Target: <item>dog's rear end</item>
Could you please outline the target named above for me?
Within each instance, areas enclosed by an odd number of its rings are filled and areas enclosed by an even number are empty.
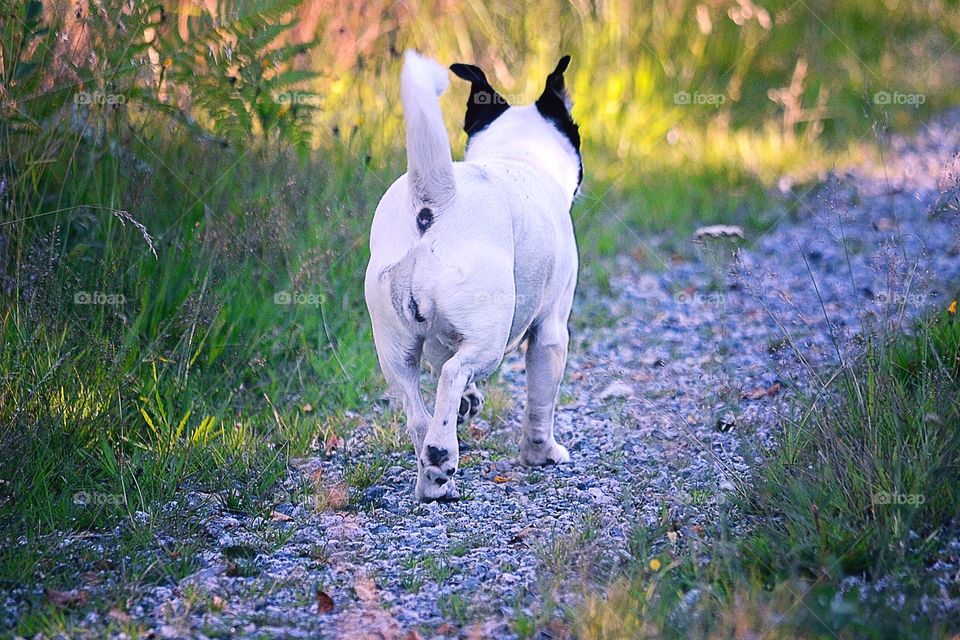
[[[528,402],[523,447],[524,460],[533,464],[565,461],[569,455],[552,437],[553,408],[566,354],[566,326],[576,278],[576,254],[568,212],[575,184],[568,195],[556,182],[570,181],[580,164],[562,163],[559,180],[536,154],[570,150],[549,122],[531,107],[498,110],[503,121],[496,127],[508,135],[542,128],[536,153],[488,154],[476,161],[454,164],[438,101],[447,85],[447,71],[435,63],[408,51],[401,77],[401,93],[407,130],[408,172],[390,187],[377,208],[371,232],[371,257],[364,284],[381,368],[392,390],[402,398],[418,462],[417,496],[424,501],[457,498],[453,477],[458,461],[457,416],[476,410],[478,394],[473,383],[495,371],[505,351],[524,338],[528,338]],[[433,416],[426,410],[419,387],[420,362],[423,352],[440,375]],[[477,77],[471,81],[487,82],[480,70]],[[482,142],[496,142],[485,132]]]

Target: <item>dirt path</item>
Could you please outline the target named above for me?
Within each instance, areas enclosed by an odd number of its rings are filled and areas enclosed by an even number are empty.
[[[855,353],[857,333],[945,304],[946,284],[958,282],[957,183],[960,114],[954,112],[909,139],[895,140],[885,166],[867,166],[791,195],[801,205],[766,235],[747,235],[735,265],[711,244],[699,246],[700,261],[667,264],[652,272],[626,256],[616,263],[609,297],[587,288],[579,292],[572,338],[572,355],[557,417],[558,439],[572,451],[572,464],[529,471],[516,463],[523,377],[522,361],[516,353],[503,364],[500,380],[489,384],[487,416],[463,432],[462,502],[420,505],[413,499],[413,458],[403,439],[384,427],[390,416],[363,416],[351,440],[297,465],[271,520],[219,513],[215,501],[195,494],[185,500],[205,510],[209,548],[201,553],[203,569],[177,585],[151,589],[129,612],[165,637],[333,637],[339,635],[413,637],[410,630],[447,636],[508,637],[523,629],[525,616],[574,604],[582,585],[609,575],[631,558],[630,531],[666,523],[661,544],[687,544],[713,535],[721,519],[742,526],[723,498],[750,476],[745,453],[771,447],[773,429],[796,389],[817,384],[826,364]],[[656,259],[657,247],[644,247]]]

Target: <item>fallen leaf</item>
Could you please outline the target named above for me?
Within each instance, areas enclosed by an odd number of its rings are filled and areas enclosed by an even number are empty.
[[[325,455],[330,455],[333,450],[340,447],[342,444],[342,440],[336,434],[332,433],[326,438],[324,446]]]
[[[775,381],[773,384],[765,388],[758,388],[748,391],[744,391],[741,395],[742,399],[757,400],[775,395],[780,391],[782,387],[780,381]]]
[[[46,588],[45,592],[48,599],[54,604],[60,606],[84,605],[89,598],[89,592],[82,590],[58,591]]]
[[[133,618],[127,613],[118,608],[112,608],[108,613],[108,617],[109,619],[122,624],[129,623]]]
[[[287,522],[294,521],[292,517],[279,511],[273,510],[271,513],[271,520],[278,522]]]
[[[358,598],[364,602],[374,602],[378,599],[377,594],[377,587],[373,580],[364,574],[360,574],[355,579],[354,586],[354,590]]]
[[[457,635],[457,628],[452,625],[448,623],[441,623],[436,629],[436,633],[439,635]]]
[[[316,592],[317,608],[318,614],[326,614],[331,613],[334,609],[334,602],[328,594],[318,588]]]
[[[95,571],[87,571],[82,573],[80,577],[85,584],[90,585],[95,585],[100,583],[102,579],[99,573]]]
[[[481,441],[487,436],[488,432],[484,429],[471,423],[468,428],[468,431],[471,438],[476,441]]]
[[[494,482],[499,484],[500,483],[505,483],[509,481],[509,478],[504,476],[499,475],[495,475],[493,479]]]
[[[508,544],[516,544],[520,543],[527,537],[537,529],[531,527],[527,527],[520,530],[511,537]]]

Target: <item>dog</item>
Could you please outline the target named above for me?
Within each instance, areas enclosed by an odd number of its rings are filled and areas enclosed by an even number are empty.
[[[483,401],[475,383],[495,372],[505,355],[526,341],[526,401],[520,449],[523,464],[534,466],[569,462],[569,452],[554,439],[554,412],[568,352],[568,323],[578,276],[578,254],[570,210],[583,178],[579,128],[572,118],[563,76],[571,58],[565,55],[546,79],[544,91],[534,104],[513,107],[492,88],[481,68],[455,63],[449,70],[472,85],[463,126],[468,138],[464,162],[454,162],[438,99],[448,87],[448,71],[434,61],[407,50],[401,74],[401,98],[406,129],[407,172],[389,187],[376,208],[370,235],[370,259],[365,276],[365,293],[379,364],[393,394],[402,400],[408,431],[415,447],[418,470],[415,496],[421,501],[451,501],[460,498],[454,480],[459,461],[457,422],[475,416]],[[419,388],[422,356],[439,375],[433,414],[426,408]]]

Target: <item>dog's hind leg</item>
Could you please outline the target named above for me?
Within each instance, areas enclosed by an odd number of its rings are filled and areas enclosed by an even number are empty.
[[[566,361],[569,335],[566,323],[569,315],[569,305],[564,309],[558,309],[530,330],[525,360],[526,370],[527,399],[524,416],[521,446],[521,458],[523,463],[534,466],[569,462],[570,456],[565,447],[556,442],[553,431],[554,413]]]
[[[458,408],[457,425],[462,424],[470,421],[478,415],[483,407],[484,397],[475,382],[471,382],[465,389]],[[428,338],[424,344],[424,354],[434,374],[439,375],[444,364],[453,356],[454,352],[434,338]]]
[[[485,349],[473,345],[462,347],[442,365],[438,384],[435,409],[418,459],[419,467],[416,495],[422,501],[443,501],[454,500],[459,497],[453,479],[459,460],[459,445],[457,435],[457,418],[461,399],[468,385],[475,380],[489,375],[498,365],[502,356],[502,344]]]
[[[422,350],[422,340],[414,336],[403,336],[397,341],[397,335],[393,334],[394,341],[389,340],[378,329],[378,324],[374,322],[374,339],[382,371],[393,394],[401,399],[407,421],[407,430],[415,449],[418,459],[431,417],[423,401],[420,386],[420,362]]]

